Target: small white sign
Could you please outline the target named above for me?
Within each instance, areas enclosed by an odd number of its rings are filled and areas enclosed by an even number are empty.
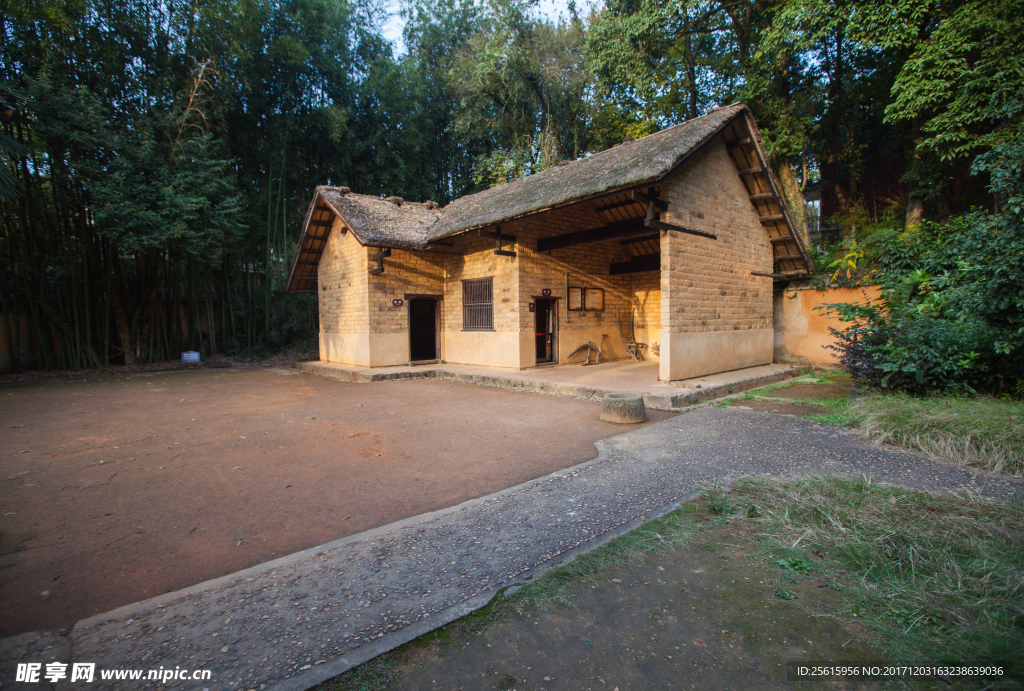
[[[200,362],[200,353],[195,351],[184,351],[181,355],[181,361],[185,363],[196,363]]]

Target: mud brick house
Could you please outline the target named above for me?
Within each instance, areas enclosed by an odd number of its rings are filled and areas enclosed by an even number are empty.
[[[446,207],[356,194],[343,187],[318,187],[302,228],[301,242],[288,276],[288,290],[319,294],[321,360],[370,367],[437,361],[524,369],[547,363],[583,362],[587,353],[570,354],[585,342],[603,348],[602,360],[627,357],[619,327],[640,342],[644,359],[660,359],[660,379],[669,381],[770,363],[773,357],[773,282],[808,273],[809,263],[747,107],[738,103],[579,160],[457,200]]]

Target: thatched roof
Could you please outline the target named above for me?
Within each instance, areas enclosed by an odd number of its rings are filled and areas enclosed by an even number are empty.
[[[469,230],[490,226],[542,210],[559,206],[607,193],[613,190],[662,180],[721,131],[733,118],[748,110],[744,104],[735,104],[712,111],[705,115],[587,157],[509,183],[458,199],[444,209],[444,215],[429,232],[428,240],[438,240]]]
[[[348,188],[318,187],[304,224],[299,248],[288,279],[289,291],[316,291],[316,264],[326,240],[327,218],[335,214],[364,246],[427,250],[430,243],[469,231],[490,227],[548,209],[561,207],[623,190],[663,182],[710,142],[733,126],[728,134],[734,143],[738,126],[751,141],[732,152],[739,169],[746,171],[751,194],[769,190],[773,199],[762,214],[762,222],[773,227],[773,254],[793,273],[806,273],[810,264],[771,168],[749,110],[744,104],[735,104],[710,111],[705,115],[612,148],[482,192],[462,197],[440,211],[432,201],[424,204],[351,193]],[[780,233],[790,238],[783,243],[778,242]]]
[[[426,248],[428,229],[439,220],[440,212],[434,202],[421,203],[407,202],[397,197],[383,198],[351,193],[347,187],[318,186],[315,191],[302,228],[298,249],[292,263],[286,285],[290,292],[317,292],[318,265],[335,219],[340,220],[346,233],[351,231],[362,245],[374,247],[418,249]]]
[[[318,187],[317,192],[322,202],[333,210],[348,229],[352,231],[364,246],[370,246],[418,249],[426,247],[428,232],[441,216],[436,204],[407,202],[398,198],[383,198],[346,192],[344,188]]]

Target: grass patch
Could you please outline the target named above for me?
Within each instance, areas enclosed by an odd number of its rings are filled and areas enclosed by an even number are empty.
[[[737,483],[729,494],[759,506],[761,529],[776,543],[767,560],[791,575],[818,563],[841,580],[859,620],[883,636],[883,645],[894,662],[924,662],[1002,665],[1007,675],[1001,681],[1024,682],[1024,508],[1016,506],[987,503],[974,498],[927,494],[863,480],[818,477],[797,481],[745,480]],[[783,578],[775,585],[779,598],[792,594]]]
[[[824,413],[820,414],[801,416],[819,423],[831,424],[841,426],[848,426],[850,423],[850,417],[845,413]]]
[[[400,688],[400,675],[397,668],[398,664],[394,656],[390,654],[384,654],[327,681],[316,687],[316,691],[371,691],[379,689]]]
[[[828,477],[812,477],[795,480],[746,479],[736,482],[729,491],[712,489],[661,518],[643,522],[638,528],[549,571],[511,595],[499,594],[486,607],[321,685],[324,691],[358,691],[401,687],[399,666],[417,662],[415,649],[443,650],[467,644],[493,622],[549,606],[587,606],[589,588],[575,590],[609,567],[643,563],[651,553],[673,552],[695,543],[702,548],[717,549],[699,540],[720,526],[729,531],[729,542],[746,541],[745,551],[774,573],[766,581],[765,598],[798,599],[810,584],[839,591],[842,605],[826,616],[864,625],[875,634],[880,659],[897,664],[996,665],[1005,669],[1002,679],[967,678],[949,679],[949,689],[1018,688],[1024,683],[1024,506],[984,502],[972,496],[935,495],[862,480]]]
[[[1021,476],[1024,470],[1024,403],[985,397],[964,398],[940,396],[916,398],[903,394],[892,394],[866,397],[857,401],[848,412],[852,424],[861,428],[872,440],[917,449],[928,455],[963,465],[979,467],[992,472]]]

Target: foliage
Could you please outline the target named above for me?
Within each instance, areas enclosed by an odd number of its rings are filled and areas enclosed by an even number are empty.
[[[1024,216],[1021,212],[1022,167],[1020,155],[1024,150],[1024,131],[977,161],[976,170],[990,170],[993,190],[1008,201],[1002,213],[993,214],[979,210],[954,219],[947,224],[926,223],[903,232],[879,230],[871,240],[881,271],[882,298],[874,304],[833,305],[843,321],[853,322],[844,332],[836,332],[842,365],[854,377],[867,384],[918,393],[935,390],[985,391],[995,393],[1014,390],[1024,378],[1024,233]]]
[[[594,23],[587,40],[592,65],[609,89],[642,113],[640,121],[670,124],[695,117],[722,102],[740,74],[726,26],[728,21],[727,11],[718,2],[679,0],[661,3],[650,0],[612,0],[600,20]]]
[[[1021,0],[981,0],[956,5],[917,48],[904,65],[893,87],[894,100],[886,109],[887,117],[894,121],[924,118],[921,130],[928,135],[920,145],[936,151],[946,160],[964,155],[991,141],[994,128],[1011,128],[1020,121],[1024,105],[1024,5]]]
[[[593,97],[594,79],[583,53],[585,34],[583,22],[575,15],[556,24],[536,20],[528,12],[528,5],[502,0],[492,0],[479,16],[476,30],[457,54],[451,68],[451,84],[459,104],[453,124],[460,138],[470,141],[489,141],[489,153],[477,155],[473,182],[482,187],[490,187],[551,167],[560,161],[575,159],[592,150],[591,125],[601,105]]]

